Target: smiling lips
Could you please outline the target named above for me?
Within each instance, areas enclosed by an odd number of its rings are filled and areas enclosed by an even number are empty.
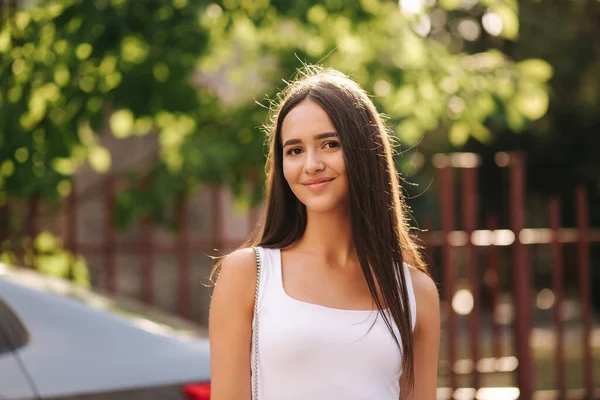
[[[320,178],[318,179],[309,180],[303,183],[306,187],[314,191],[318,191],[323,189],[327,186],[328,186],[331,181],[335,178]]]

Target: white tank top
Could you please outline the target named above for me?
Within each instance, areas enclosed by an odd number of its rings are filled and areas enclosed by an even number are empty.
[[[330,308],[297,300],[287,295],[283,287],[280,249],[259,248],[261,255],[261,277],[258,301],[258,400],[265,400],[374,400],[398,400],[400,395],[399,381],[401,373],[402,355],[383,319],[376,310],[346,310]],[[416,304],[409,270],[405,263],[404,268],[408,289],[413,330],[416,322]],[[385,310],[398,338],[400,336],[389,312]]]

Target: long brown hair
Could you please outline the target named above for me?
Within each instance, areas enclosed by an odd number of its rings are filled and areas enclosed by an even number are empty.
[[[282,163],[283,153],[281,137],[281,126],[288,113],[297,105],[308,98],[320,105],[329,117],[337,132],[342,145],[348,178],[348,182],[352,235],[359,262],[373,299],[397,345],[402,349],[403,357],[402,366],[404,385],[411,392],[414,386],[413,349],[413,337],[406,279],[403,266],[404,262],[423,271],[427,272],[414,240],[409,233],[406,208],[400,188],[399,179],[393,159],[391,137],[373,103],[367,94],[358,84],[338,71],[311,66],[300,72],[300,78],[289,84],[283,92],[279,94],[268,128],[269,152],[266,165],[267,182],[266,191],[266,210],[260,228],[245,246],[262,246],[268,248],[285,248],[300,239],[304,233],[307,221],[306,208],[294,195],[284,177]],[[399,341],[387,316],[382,311],[386,305],[401,336]],[[218,274],[218,263],[212,276]],[[382,298],[376,293],[379,286]]]

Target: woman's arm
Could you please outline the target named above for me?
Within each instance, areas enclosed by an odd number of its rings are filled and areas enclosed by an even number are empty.
[[[414,367],[415,379],[414,390],[411,399],[420,400],[436,400],[439,343],[440,339],[440,307],[438,291],[436,286],[432,279],[424,273],[415,269],[411,269],[411,276],[416,299],[417,317],[414,332]]]
[[[209,320],[211,381],[211,400],[243,400],[251,398],[251,378],[250,361],[253,311],[256,283],[257,268],[254,250],[250,248],[234,252],[223,261],[211,301]]]

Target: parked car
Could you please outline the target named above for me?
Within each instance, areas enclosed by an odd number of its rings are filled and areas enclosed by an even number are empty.
[[[135,400],[164,399],[209,400],[210,393],[209,344],[197,326],[174,317],[170,317],[130,301],[116,300],[76,286],[62,280],[40,275],[32,271],[0,265],[0,399],[4,399]]]

